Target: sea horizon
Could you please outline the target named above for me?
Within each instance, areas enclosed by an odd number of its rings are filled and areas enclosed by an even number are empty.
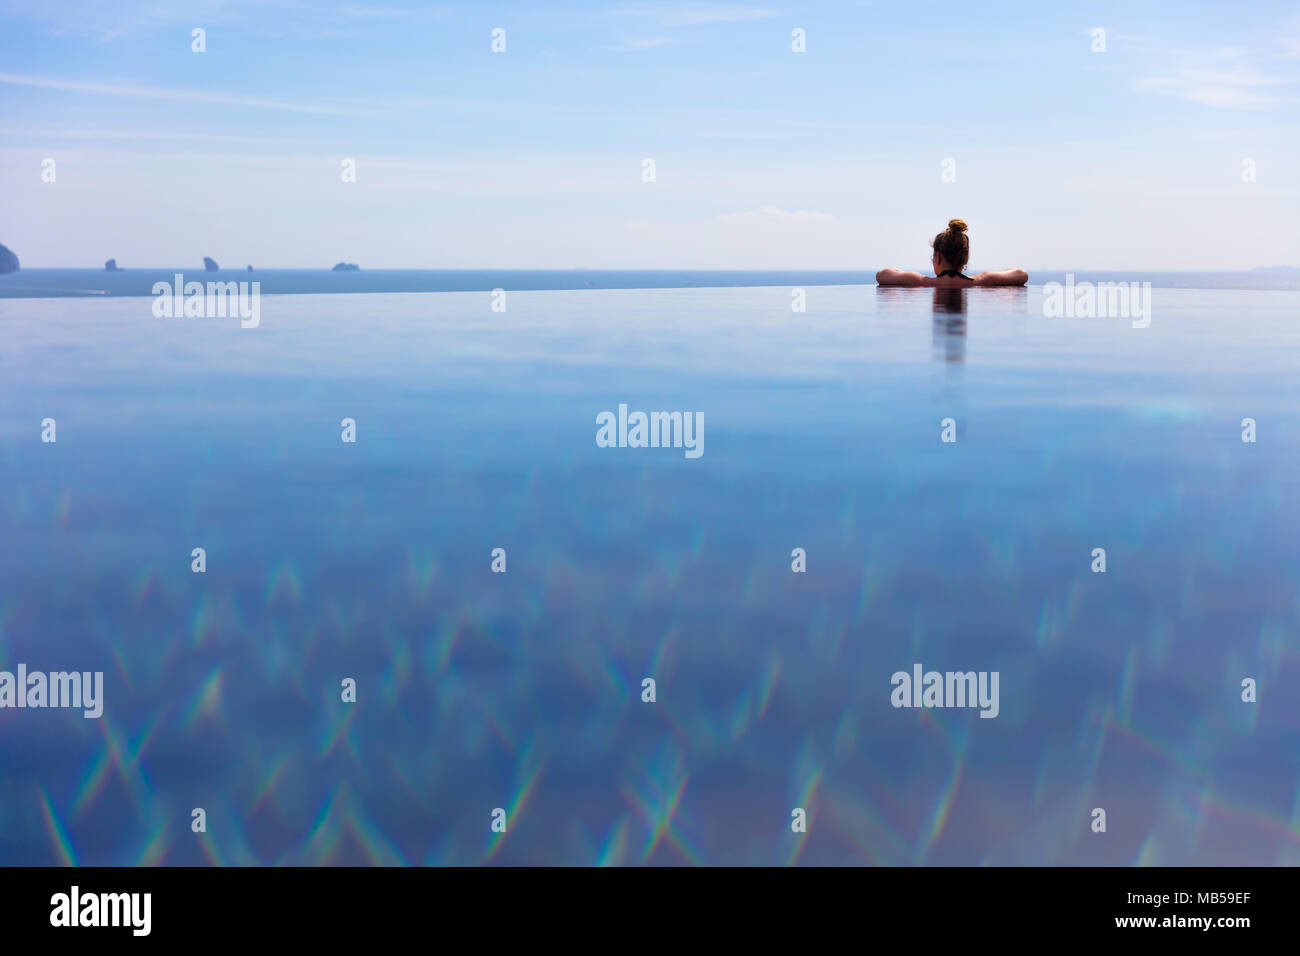
[[[180,274],[188,281],[257,282],[260,294],[273,295],[342,293],[346,294],[491,291],[500,288],[509,291],[580,291],[584,289],[654,289],[876,285],[875,270],[753,269],[522,269],[507,268],[433,269],[366,268],[344,271],[329,269],[205,269],[201,267],[123,267],[115,271],[84,268],[26,268],[0,276],[0,298],[82,297],[87,296],[150,297],[156,282],[171,282]],[[1276,291],[1300,291],[1300,271],[1279,267],[1259,267],[1249,270],[1031,270],[1028,286],[1075,282],[1149,282],[1153,288]]]

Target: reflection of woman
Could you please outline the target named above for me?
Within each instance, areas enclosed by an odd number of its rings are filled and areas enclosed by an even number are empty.
[[[972,286],[1007,286],[1024,285],[1029,277],[1025,271],[1017,269],[980,273],[973,277],[961,274],[969,259],[969,239],[966,234],[967,226],[963,220],[954,219],[949,222],[947,230],[937,235],[933,241],[932,263],[935,273],[932,278],[919,273],[890,269],[880,270],[875,277],[879,285],[918,286],[945,288]]]
[[[962,289],[953,287],[935,287],[933,306],[934,314],[945,313],[955,313],[964,314],[966,310],[966,299]]]
[[[964,361],[966,349],[967,321],[964,315],[964,294],[961,290],[935,288],[935,312],[932,322],[933,347],[935,357],[955,364]]]
[[[964,319],[942,319],[935,317],[933,327],[933,354],[936,359],[952,364],[959,364],[965,361],[966,349],[966,325]]]

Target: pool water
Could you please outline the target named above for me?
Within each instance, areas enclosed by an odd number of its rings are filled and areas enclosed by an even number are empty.
[[[790,287],[510,292],[503,312],[486,292],[266,296],[257,329],[227,318],[156,319],[148,297],[0,300],[0,669],[103,671],[104,711],[0,708],[0,864],[1300,864],[1300,311],[1296,292],[1154,288],[1148,328],[1121,318],[1046,318],[1043,288],[937,291],[820,285],[794,313]],[[998,672],[1001,702],[992,720],[972,708],[894,708],[891,674],[924,670]],[[620,408],[701,415],[704,450],[597,445],[597,414]],[[806,810],[807,832],[791,831],[794,808]]]

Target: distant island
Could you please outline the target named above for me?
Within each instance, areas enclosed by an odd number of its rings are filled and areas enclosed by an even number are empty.
[[[205,270],[208,271],[219,271],[219,266],[211,257],[204,257],[203,261]]]
[[[254,271],[253,267],[250,263],[246,268],[248,269],[246,270],[250,272]]]
[[[104,270],[110,272],[125,271],[118,267],[115,258],[111,258],[105,262]]]
[[[13,252],[3,245],[0,245],[0,273],[10,273],[18,271],[20,267],[18,258]]]
[[[333,266],[332,271],[340,272],[347,271],[359,271],[359,267],[357,264],[344,262],[339,262]]]

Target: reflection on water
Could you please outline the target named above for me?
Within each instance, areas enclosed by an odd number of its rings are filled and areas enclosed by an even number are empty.
[[[949,313],[964,314],[966,310],[966,296],[967,290],[963,288],[937,288],[933,288],[933,308],[935,313]]]
[[[961,288],[935,288],[933,302],[934,316],[932,324],[934,357],[939,360],[955,364],[964,361],[966,345],[966,290]]]
[[[0,863],[1090,864],[1300,863],[1297,614],[1300,603],[1300,399],[1294,293],[1159,290],[1147,330],[1121,320],[1043,319],[1040,290],[963,290],[959,311],[929,289],[818,288],[807,313],[791,315],[788,287],[511,293],[509,313],[491,313],[486,293],[265,296],[258,330],[222,320],[155,320],[148,299],[0,301],[0,669],[103,671],[104,717],[0,708]],[[697,461],[672,448],[598,447],[595,416],[620,406],[703,413],[708,443]],[[891,674],[925,669],[1000,673],[1000,713],[892,707]],[[791,808],[808,809],[808,833],[790,833]],[[1240,702],[1242,678],[1258,681],[1259,705]],[[1258,420],[1259,443],[1240,442],[1240,420]],[[1092,834],[1089,812],[1107,809],[1108,833]],[[208,833],[190,832],[192,808],[206,808]],[[39,441],[45,417],[57,419],[57,444]],[[496,807],[509,812],[506,835],[489,830]],[[940,441],[945,417],[957,420],[958,443]],[[341,419],[356,421],[356,444],[340,442]],[[1107,573],[1090,572],[1096,547],[1107,549]],[[356,704],[340,700],[343,679],[356,679]],[[792,549],[805,549],[806,573],[792,573]],[[195,547],[206,548],[206,572],[191,571]],[[657,681],[656,702],[641,701],[643,679]],[[492,573],[494,548],[504,548],[507,573]],[[955,388],[947,355],[965,355]]]
[[[979,314],[993,316],[1026,313],[1029,290],[1025,287],[959,287],[941,288],[877,286],[875,290],[877,312],[884,315],[897,314],[916,315],[926,302],[932,313],[932,354],[935,360],[948,364],[961,364],[966,360],[967,337],[967,314],[974,307]]]

